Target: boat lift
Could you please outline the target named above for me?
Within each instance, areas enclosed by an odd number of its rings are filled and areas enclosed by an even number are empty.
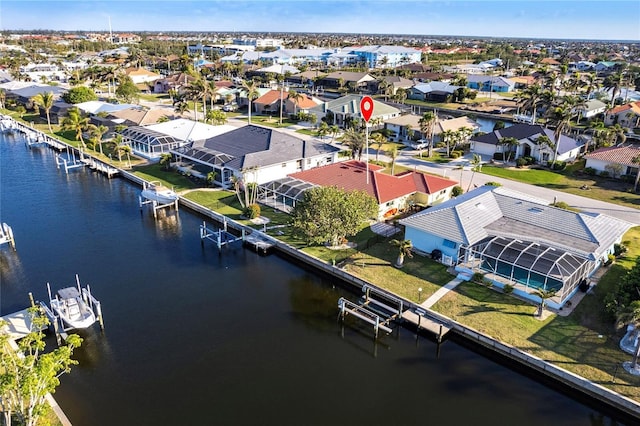
[[[242,235],[238,237],[228,232],[227,226],[226,216],[223,220],[223,227],[218,229],[214,229],[208,228],[206,222],[203,221],[202,225],[200,225],[200,233],[201,243],[204,244],[204,240],[208,240],[215,243],[219,251],[224,246],[231,243],[245,240],[245,231],[243,227],[242,231]]]
[[[59,346],[64,339],[65,342],[68,336],[67,332],[73,328],[65,326],[63,319],[55,314],[55,312],[44,302],[40,301],[39,304],[45,314],[48,318],[56,336],[57,342]],[[99,324],[102,332],[104,330],[104,324],[100,301],[99,301],[91,294],[91,290],[89,284],[85,288],[81,287],[77,273],[76,276],[76,283],[78,291],[81,295],[83,300],[95,314],[96,320]],[[47,283],[48,296],[50,301],[52,300],[50,285]],[[32,294],[29,292],[29,296],[33,305],[35,305]]]
[[[76,158],[74,151],[70,151],[68,146],[66,151],[66,153],[56,155],[56,164],[58,169],[63,166],[66,173],[68,174],[70,170],[78,168],[84,167],[85,165],[80,158]]]
[[[362,289],[364,293],[364,301],[359,305],[344,298],[340,298],[338,302],[338,307],[340,310],[340,316],[343,320],[348,313],[374,326],[374,336],[377,340],[380,329],[388,334],[393,331],[389,326],[392,321],[402,320],[402,314],[404,307],[404,303],[402,299],[393,296],[371,286],[365,284]]]
[[[152,206],[154,218],[157,218],[157,211],[161,209],[173,207],[178,211],[179,206],[178,197],[173,201],[169,203],[162,204],[156,200],[146,198],[142,195],[138,195],[139,202],[139,206],[142,211],[144,205],[150,204]],[[143,191],[149,187],[149,182],[143,182]]]
[[[8,244],[14,251],[16,250],[15,241],[11,227],[5,223],[0,224],[0,245],[4,244]]]

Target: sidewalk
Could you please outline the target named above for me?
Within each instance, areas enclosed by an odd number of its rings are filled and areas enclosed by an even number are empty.
[[[450,291],[457,287],[461,283],[465,281],[460,278],[455,278],[437,291],[423,302],[419,305],[425,308],[430,308],[439,300],[443,297]]]

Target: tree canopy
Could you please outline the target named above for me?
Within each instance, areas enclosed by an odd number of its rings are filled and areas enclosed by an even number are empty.
[[[640,257],[637,257],[634,265],[618,282],[617,288],[606,296],[605,299],[606,308],[609,313],[614,316],[618,315],[629,307],[633,301],[640,300]]]
[[[378,206],[376,200],[364,191],[347,191],[334,187],[315,187],[304,192],[302,201],[297,203],[291,213],[294,233],[305,240],[309,244],[323,244],[328,242],[334,246],[339,245],[340,241],[359,232],[364,221],[377,216]]]
[[[115,92],[117,98],[127,103],[138,102],[140,93],[140,91],[136,85],[133,82],[130,77],[124,75],[121,79],[117,88]]]
[[[69,91],[62,95],[64,101],[70,104],[76,104],[91,101],[97,100],[99,98],[94,91],[90,88],[83,86],[78,86],[70,89]]]

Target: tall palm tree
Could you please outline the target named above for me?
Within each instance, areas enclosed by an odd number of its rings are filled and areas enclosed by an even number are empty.
[[[450,145],[453,140],[455,137],[455,132],[451,130],[446,130],[440,133],[440,137],[442,142],[445,142],[446,146],[446,152],[448,158],[450,155]]]
[[[207,89],[207,93],[209,97],[210,101],[210,109],[213,110],[215,101],[216,101],[219,95],[219,90],[220,90],[217,85],[216,87],[215,81],[207,81],[206,84],[208,88]]]
[[[291,88],[288,92],[287,98],[290,99],[294,106],[294,115],[297,114],[297,107],[300,100],[304,99],[304,95],[292,89]]]
[[[388,99],[389,94],[392,89],[392,85],[386,80],[383,77],[378,83],[378,93],[384,95],[384,98],[386,102]],[[384,58],[388,60],[387,56]]]
[[[395,174],[395,166],[396,160],[398,156],[399,155],[397,146],[394,145],[390,151],[388,151],[388,154],[391,159],[391,166],[392,170],[391,171],[391,175],[394,176]]]
[[[558,152],[560,144],[560,139],[565,129],[569,127],[570,120],[573,114],[571,108],[563,105],[559,105],[554,108],[549,112],[548,117],[550,122],[555,125],[554,136],[554,141],[555,147],[554,154],[554,158],[553,162],[556,163],[557,159]]]
[[[636,175],[634,183],[634,192],[638,191],[637,190],[640,179],[640,155],[638,155],[631,160],[633,164],[637,165],[638,169],[636,173]]]
[[[621,91],[625,78],[623,71],[619,71],[606,77],[603,83],[604,89],[608,91],[611,90],[611,101],[610,108],[613,108],[615,105],[616,95]]]
[[[188,98],[194,102],[195,121],[198,121],[198,106],[197,104],[199,99],[202,99],[203,107],[203,121],[206,116],[206,101],[208,90],[208,86],[205,81],[201,78],[197,78],[187,86],[186,91]]]
[[[428,157],[431,158],[432,157],[433,143],[433,138],[435,131],[435,126],[437,122],[437,115],[433,112],[428,111],[423,114],[419,121],[420,130],[423,135],[423,137],[429,141],[428,150]]]
[[[523,108],[526,111],[532,111],[532,123],[536,123],[536,116],[537,108],[541,102],[543,98],[543,93],[544,91],[540,85],[535,84],[525,88],[521,92],[516,98],[519,106]]]
[[[590,98],[591,93],[595,92],[601,86],[598,78],[595,73],[586,73],[582,75],[583,81],[583,87],[585,90],[587,100]]]
[[[472,182],[476,172],[480,170],[481,168],[481,159],[480,155],[476,154],[473,154],[473,157],[470,163],[471,163],[472,174],[468,186],[467,191],[468,193],[471,188]]]
[[[106,134],[109,130],[108,126],[101,125],[97,125],[99,126],[92,125],[91,130],[91,135],[95,142],[99,147],[100,153],[103,154],[102,143],[102,139],[105,133]]]
[[[356,157],[361,161],[362,153],[365,147],[365,133],[361,131],[349,128],[345,131],[343,137],[343,143],[347,145],[351,149],[352,153],[352,158],[355,159]]]
[[[0,89],[0,109],[4,109],[5,108],[6,94],[6,90],[4,89]]]
[[[54,97],[53,92],[42,92],[35,95],[31,98],[32,102],[37,105],[45,111],[49,130],[50,133],[53,133],[51,125],[50,116],[50,111],[55,101]]]
[[[252,101],[257,98],[259,93],[258,91],[258,87],[257,83],[252,80],[246,80],[241,83],[243,88],[246,92],[249,104],[248,105],[248,121],[250,125],[251,123]]]
[[[618,326],[633,325],[636,329],[640,328],[640,300],[636,300],[631,302],[628,307],[618,314],[617,321]],[[636,350],[632,361],[629,365],[629,369],[633,371],[637,370],[637,365],[640,354],[640,339],[637,340],[636,346]]]
[[[83,116],[77,108],[73,108],[68,111],[68,115],[65,118],[62,123],[62,129],[66,131],[66,130],[70,130],[75,132],[75,140],[79,140],[81,142],[82,146],[86,148],[86,145],[83,138],[83,132],[87,127],[89,123],[89,118]]]
[[[329,126],[329,132],[332,136],[331,144],[332,143],[333,143],[335,138],[338,134],[340,131],[340,127],[334,124]]]
[[[377,162],[379,158],[379,154],[383,144],[387,142],[387,139],[384,134],[379,132],[374,132],[376,133],[372,133],[371,138],[377,146],[376,151],[376,160]]]
[[[541,152],[544,148],[544,147],[548,147],[552,150],[555,150],[555,143],[547,135],[543,134],[536,139],[536,143],[538,144],[538,148]]]

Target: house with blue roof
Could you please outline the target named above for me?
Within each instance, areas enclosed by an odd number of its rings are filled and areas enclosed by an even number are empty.
[[[471,74],[467,76],[467,88],[488,92],[509,92],[514,91],[515,83],[507,78],[498,76],[473,75]]]
[[[589,278],[607,259],[632,224],[603,214],[581,213],[550,206],[548,201],[539,199],[502,187],[484,186],[399,221],[405,228],[404,239],[411,240],[415,251],[427,255],[445,264],[454,266],[458,272],[470,275],[477,272],[481,273],[497,287],[501,288],[508,284],[514,287],[514,294],[537,303],[539,298],[530,294],[539,289],[556,291],[555,296],[547,301],[550,307],[559,309],[581,288],[585,291],[589,286]]]

